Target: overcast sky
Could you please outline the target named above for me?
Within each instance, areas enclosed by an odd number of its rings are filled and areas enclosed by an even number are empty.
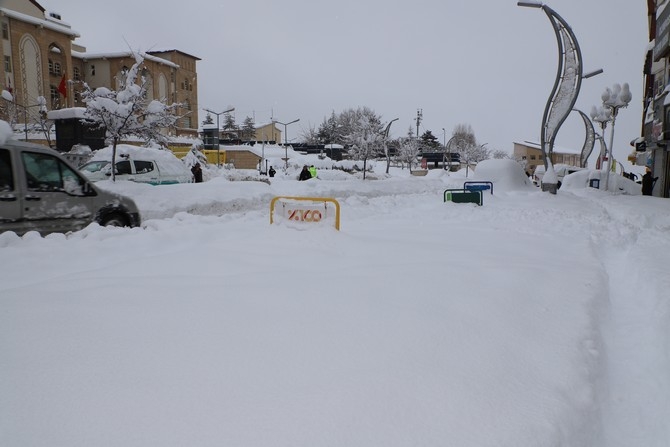
[[[47,10],[55,10],[82,35],[76,42],[93,52],[133,49],[178,49],[203,59],[197,65],[199,81],[199,106],[220,110],[234,105],[238,124],[248,115],[260,122],[274,119],[284,122],[301,119],[288,127],[288,138],[293,141],[309,126],[317,127],[332,112],[362,106],[371,107],[387,121],[398,117],[392,128],[392,137],[404,136],[415,123],[418,108],[424,112],[420,131],[431,130],[440,141],[451,136],[454,126],[463,123],[471,125],[479,142],[511,153],[514,141],[539,141],[542,115],[555,78],[558,56],[555,36],[548,17],[539,9],[518,7],[515,0],[418,0],[411,2],[372,0],[339,0],[335,2],[315,0],[194,0],[169,4],[161,0],[115,0],[103,14],[94,6],[83,6],[80,0],[38,0]],[[630,107],[620,112],[615,130],[615,157],[625,157],[631,148],[627,143],[641,133],[642,71],[648,36],[645,2],[629,0],[554,0],[546,3],[570,24],[581,47],[586,72],[602,67],[605,73],[584,81],[576,106],[589,114],[592,105],[599,105],[602,90],[615,83],[630,82],[633,98]],[[580,149],[584,140],[583,123],[575,113],[561,129],[556,145]],[[200,111],[200,123],[206,114]]]

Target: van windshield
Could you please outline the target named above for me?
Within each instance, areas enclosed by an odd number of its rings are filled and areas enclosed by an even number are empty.
[[[88,172],[92,173],[95,172],[102,171],[103,169],[108,171],[110,163],[109,161],[93,161],[86,164],[79,168],[81,172]]]

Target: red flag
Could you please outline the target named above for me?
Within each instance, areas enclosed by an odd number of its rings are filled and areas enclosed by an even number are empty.
[[[57,90],[60,93],[65,97],[67,97],[67,94],[66,77],[64,73],[63,75]]]

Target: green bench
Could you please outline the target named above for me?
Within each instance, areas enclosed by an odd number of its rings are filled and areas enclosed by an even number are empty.
[[[455,189],[448,189],[444,191],[444,202],[450,201],[456,203],[475,203],[482,207],[483,203],[483,195],[481,190]]]

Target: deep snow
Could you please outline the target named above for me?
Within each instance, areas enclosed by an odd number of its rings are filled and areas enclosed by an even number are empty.
[[[318,179],[300,182],[280,171],[270,183],[232,180],[229,171],[204,183],[160,186],[104,182],[99,185],[134,196],[143,214],[142,228],[128,229],[91,227],[67,236],[0,234],[0,446],[401,446],[416,445],[483,446],[658,447],[670,445],[670,344],[667,257],[670,246],[670,202],[663,199],[586,188],[588,177],[567,178],[557,196],[539,192],[511,161],[484,161],[471,178],[494,181],[494,195],[486,193],[483,205],[443,203],[443,190],[463,185],[464,174],[433,171],[421,178],[395,168],[388,177],[379,163],[373,180],[321,169]],[[269,223],[269,203],[274,196],[334,197],[342,206],[341,232],[326,224]]]

